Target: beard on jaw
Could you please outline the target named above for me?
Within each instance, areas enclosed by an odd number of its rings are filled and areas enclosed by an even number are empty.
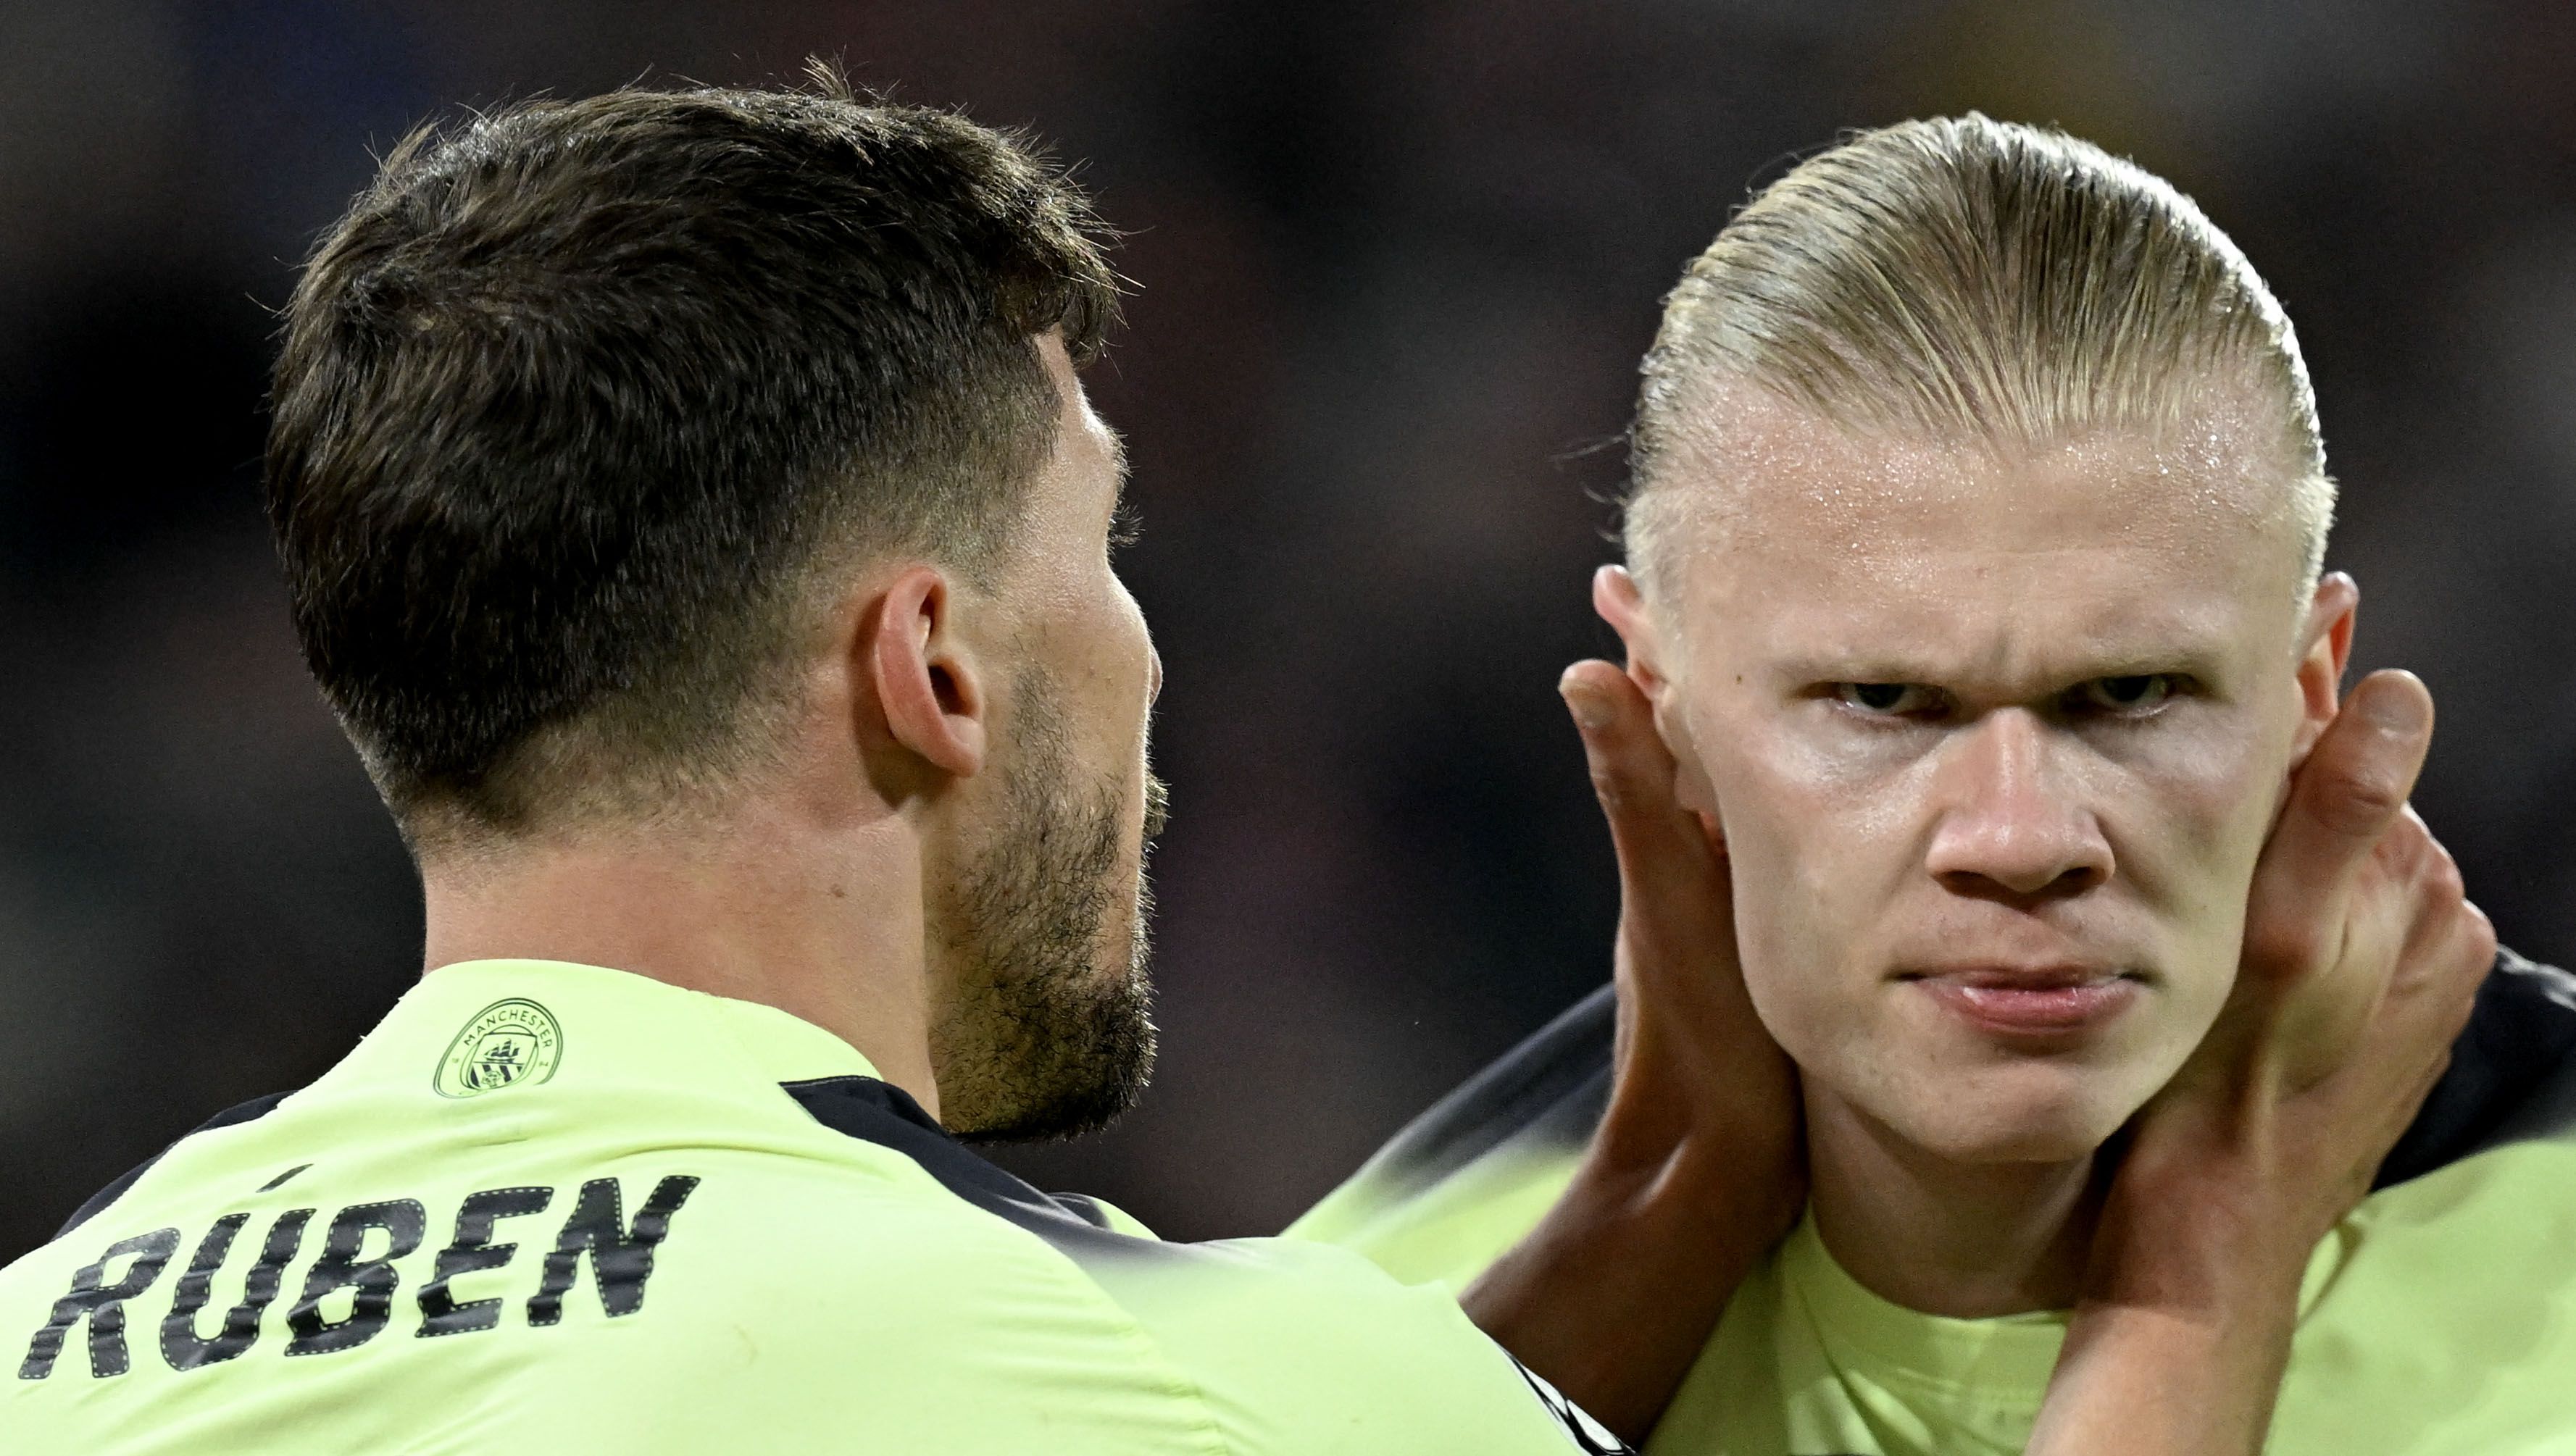
[[[1145,823],[1133,896],[1120,893],[1126,792],[1115,776],[1084,795],[1075,790],[1062,719],[1041,679],[1020,684],[1023,724],[1018,759],[1003,789],[1007,813],[1000,830],[941,891],[942,959],[955,977],[951,1000],[932,1028],[931,1051],[945,1125],[967,1142],[1007,1142],[1069,1137],[1103,1127],[1134,1104],[1150,1078],[1156,1050],[1148,960],[1146,849],[1161,827],[1168,791],[1149,771],[1145,783]]]

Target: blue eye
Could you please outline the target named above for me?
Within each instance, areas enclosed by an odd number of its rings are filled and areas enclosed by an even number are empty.
[[[2164,703],[2178,688],[2177,676],[2172,674],[2139,674],[2094,679],[2074,690],[2072,706],[2097,712],[2125,715],[2137,715],[2151,712]]]
[[[1835,699],[1848,706],[1873,715],[1890,716],[1912,716],[1934,711],[1942,704],[1936,689],[1917,684],[1845,682],[1833,684]]]

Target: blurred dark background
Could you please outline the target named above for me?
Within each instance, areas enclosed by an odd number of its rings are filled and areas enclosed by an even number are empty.
[[[454,107],[651,80],[792,80],[809,52],[840,54],[860,81],[1051,136],[1125,231],[1132,323],[1090,383],[1130,442],[1147,533],[1125,562],[1168,664],[1157,750],[1177,804],[1158,862],[1166,1062],[1145,1107],[1112,1134],[1011,1159],[1049,1185],[1098,1191],[1177,1237],[1272,1231],[1332,1184],[1404,1118],[1604,976],[1616,889],[1554,684],[1560,665],[1606,645],[1585,604],[1633,380],[1662,292],[1748,189],[1842,128],[1967,108],[2073,128],[2195,193],[2273,281],[2302,330],[2345,500],[2332,560],[2365,584],[2360,659],[2422,671],[2444,708],[2420,803],[2511,942],[2549,960],[2576,951],[2575,613],[2565,603],[2576,539],[2576,8],[2554,3],[1858,3],[1854,0],[1381,0],[635,4],[16,1],[0,6],[0,1179],[0,1260],[39,1242],[86,1193],[217,1109],[318,1075],[417,974],[417,892],[394,834],[297,661],[254,498],[268,329],[300,253],[411,124]]]

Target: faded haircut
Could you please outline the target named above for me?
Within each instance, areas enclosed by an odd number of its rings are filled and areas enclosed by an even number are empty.
[[[286,310],[267,458],[268,507],[306,660],[413,845],[485,842],[568,821],[660,812],[759,763],[791,697],[791,666],[836,576],[891,553],[918,553],[988,585],[1007,562],[1030,482],[1054,449],[1059,403],[1036,340],[1057,330],[1077,363],[1094,355],[1117,309],[1102,233],[1081,194],[1023,141],[951,113],[866,99],[819,63],[808,90],[622,90],[575,101],[533,101],[413,133],[317,247]]]
[[[2288,317],[2244,256],[2187,195],[2132,163],[2059,132],[1969,114],[1860,132],[1793,168],[1735,215],[1668,296],[1657,337],[1642,364],[1624,514],[1627,555],[1652,592],[1657,539],[1676,510],[1665,484],[1697,424],[1691,413],[1715,382],[1749,382],[1852,431],[1893,429],[2007,445],[2041,445],[2112,429],[2155,430],[2178,422],[2209,386],[2247,388],[2277,413],[2293,518],[2306,544],[2302,597],[2319,572],[2334,501],[2309,376]]]

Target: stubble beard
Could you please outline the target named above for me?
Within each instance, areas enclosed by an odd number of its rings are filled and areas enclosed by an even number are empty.
[[[1148,966],[1151,895],[1145,876],[1146,842],[1138,845],[1133,893],[1121,887],[1127,799],[1124,783],[1113,778],[1082,794],[1074,789],[1064,734],[1048,693],[1023,687],[1023,757],[1007,786],[1005,828],[949,886],[941,920],[948,929],[944,959],[956,972],[954,999],[932,1028],[931,1052],[945,1126],[965,1141],[993,1143],[1066,1138],[1103,1127],[1134,1105],[1150,1079],[1157,1049]],[[1160,827],[1165,787],[1148,772],[1145,841]]]

